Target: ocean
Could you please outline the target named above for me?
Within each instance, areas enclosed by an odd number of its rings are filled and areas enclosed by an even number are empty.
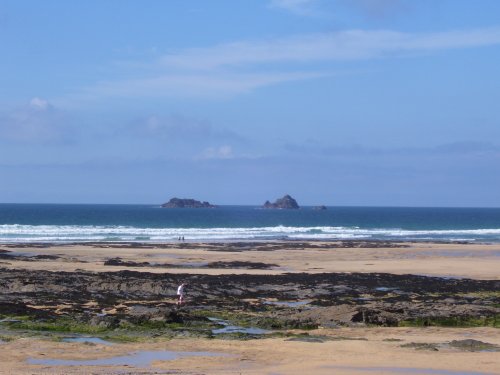
[[[0,243],[38,243],[43,242],[58,243],[109,242],[160,242],[175,241],[182,236],[187,241],[222,241],[286,239],[293,240],[388,240],[500,242],[500,208],[416,208],[394,207],[329,207],[325,210],[316,210],[311,207],[303,207],[298,210],[268,210],[253,206],[224,206],[202,209],[168,209],[153,205],[31,204],[0,204]]]

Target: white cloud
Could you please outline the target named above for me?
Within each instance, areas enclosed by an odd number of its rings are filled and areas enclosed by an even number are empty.
[[[62,113],[58,111],[46,100],[35,97],[25,106],[12,110],[0,113],[0,140],[5,140],[21,142],[40,143],[60,141],[66,138],[69,130],[65,123],[65,119]]]
[[[201,156],[196,159],[230,159],[234,158],[232,147],[227,145],[222,145],[224,146],[216,147],[212,147],[205,149]]]
[[[35,109],[42,110],[48,110],[50,107],[50,105],[48,101],[43,99],[37,98],[39,97],[34,97],[30,102],[30,107]]]
[[[72,100],[95,100],[102,97],[160,97],[164,96],[207,97],[211,98],[232,96],[253,91],[266,86],[288,82],[311,79],[333,75],[336,62],[400,57],[434,53],[444,50],[480,47],[500,44],[500,27],[482,29],[428,33],[409,33],[387,30],[350,30],[337,32],[305,34],[289,37],[255,41],[238,41],[201,48],[191,48],[172,53],[142,66],[143,76],[133,73],[140,78],[102,82],[82,90]],[[47,105],[42,100],[35,98],[32,104],[39,107]]]

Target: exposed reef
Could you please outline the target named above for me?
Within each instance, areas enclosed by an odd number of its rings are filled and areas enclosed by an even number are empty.
[[[490,280],[449,279],[411,275],[397,275],[381,273],[330,273],[316,274],[294,273],[279,275],[249,275],[159,274],[129,271],[93,273],[89,272],[58,272],[0,269],[0,327],[21,330],[80,332],[113,332],[117,329],[124,334],[132,335],[136,332],[155,332],[164,335],[212,335],[217,323],[213,318],[223,319],[237,326],[277,330],[360,325],[393,326],[500,326],[500,281]],[[175,288],[182,282],[187,283],[187,304],[179,309],[175,304]],[[226,264],[213,264],[222,268]]]
[[[215,269],[271,269],[279,266],[275,264],[269,264],[261,262],[231,261],[227,261],[225,262],[221,261],[201,263],[193,262],[195,263],[184,263],[174,264],[168,263],[146,262],[125,261],[118,257],[119,258],[111,258],[105,261],[103,265],[110,266],[133,267],[143,267],[166,268],[178,268],[193,269],[191,268],[204,269],[208,268]]]

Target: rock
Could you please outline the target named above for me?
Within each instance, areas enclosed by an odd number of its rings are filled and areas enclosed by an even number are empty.
[[[120,321],[117,317],[113,316],[94,316],[90,318],[90,319],[87,323],[92,326],[109,329],[113,329],[116,328],[120,325]]]
[[[330,337],[323,335],[310,335],[307,333],[303,334],[299,334],[293,337],[287,339],[284,341],[296,341],[303,342],[322,343],[332,340]]]
[[[209,203],[210,202],[204,201],[203,202],[196,200],[192,199],[188,199],[172,198],[169,202],[162,204],[161,207],[166,208],[215,208],[216,206]]]
[[[150,266],[150,263],[146,262],[142,262],[124,261],[120,258],[110,258],[104,262],[104,265],[109,266],[118,266],[139,267],[146,267]]]
[[[294,198],[287,194],[282,198],[278,199],[273,203],[266,201],[263,206],[263,208],[274,209],[299,209],[299,206]]]
[[[497,345],[476,340],[472,339],[466,339],[462,340],[454,340],[449,343],[450,346],[457,349],[461,349],[467,351],[475,352],[480,351],[500,351],[500,347]]]
[[[357,314],[353,315],[352,322],[356,322],[361,323],[382,326],[398,326],[399,320],[398,315],[391,312],[372,308],[360,308]]]
[[[128,324],[144,327],[174,323],[185,324],[191,330],[190,322],[200,321],[200,311],[206,316],[224,311],[240,315],[239,319],[260,328],[279,327],[287,328],[353,326],[364,324],[382,326],[496,326],[500,307],[488,303],[498,292],[499,280],[447,279],[414,275],[395,275],[383,273],[287,273],[275,275],[242,273],[213,275],[139,272],[130,270],[94,273],[85,271],[67,272],[31,271],[0,268],[0,318],[14,319],[27,315],[31,321],[55,321],[61,317],[75,319],[87,324],[112,329]],[[180,309],[175,305],[175,289],[183,282],[189,283],[188,303]],[[269,267],[267,263],[234,261],[212,262],[213,267]],[[267,300],[282,301],[311,301],[304,307],[271,305],[265,304]],[[387,295],[382,298],[376,289],[382,286],[399,289],[407,294]],[[465,341],[462,346],[482,351],[475,342]],[[471,304],[465,296],[475,296],[478,304]],[[118,258],[110,258],[110,264],[122,264]],[[0,329],[16,323],[2,322]]]
[[[312,208],[315,210],[327,210],[327,207],[324,205],[319,205],[321,206],[316,206]]]
[[[418,350],[422,350],[439,351],[438,346],[438,344],[430,343],[416,343],[412,342],[410,343],[409,343],[401,345],[401,347],[406,348],[412,348]]]
[[[218,261],[216,262],[212,262],[208,263],[207,267],[209,268],[230,269],[228,268],[247,269],[271,269],[279,266],[276,264],[269,264],[261,262],[255,262],[233,261]]]

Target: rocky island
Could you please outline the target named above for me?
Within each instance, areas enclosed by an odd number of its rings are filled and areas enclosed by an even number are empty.
[[[263,208],[270,209],[298,209],[300,208],[296,200],[289,195],[288,194],[283,197],[279,199],[278,199],[273,203],[266,201],[263,206]]]
[[[162,208],[215,208],[216,206],[209,203],[210,202],[204,201],[203,202],[196,200],[192,199],[188,199],[172,198],[168,202],[161,205]]]

